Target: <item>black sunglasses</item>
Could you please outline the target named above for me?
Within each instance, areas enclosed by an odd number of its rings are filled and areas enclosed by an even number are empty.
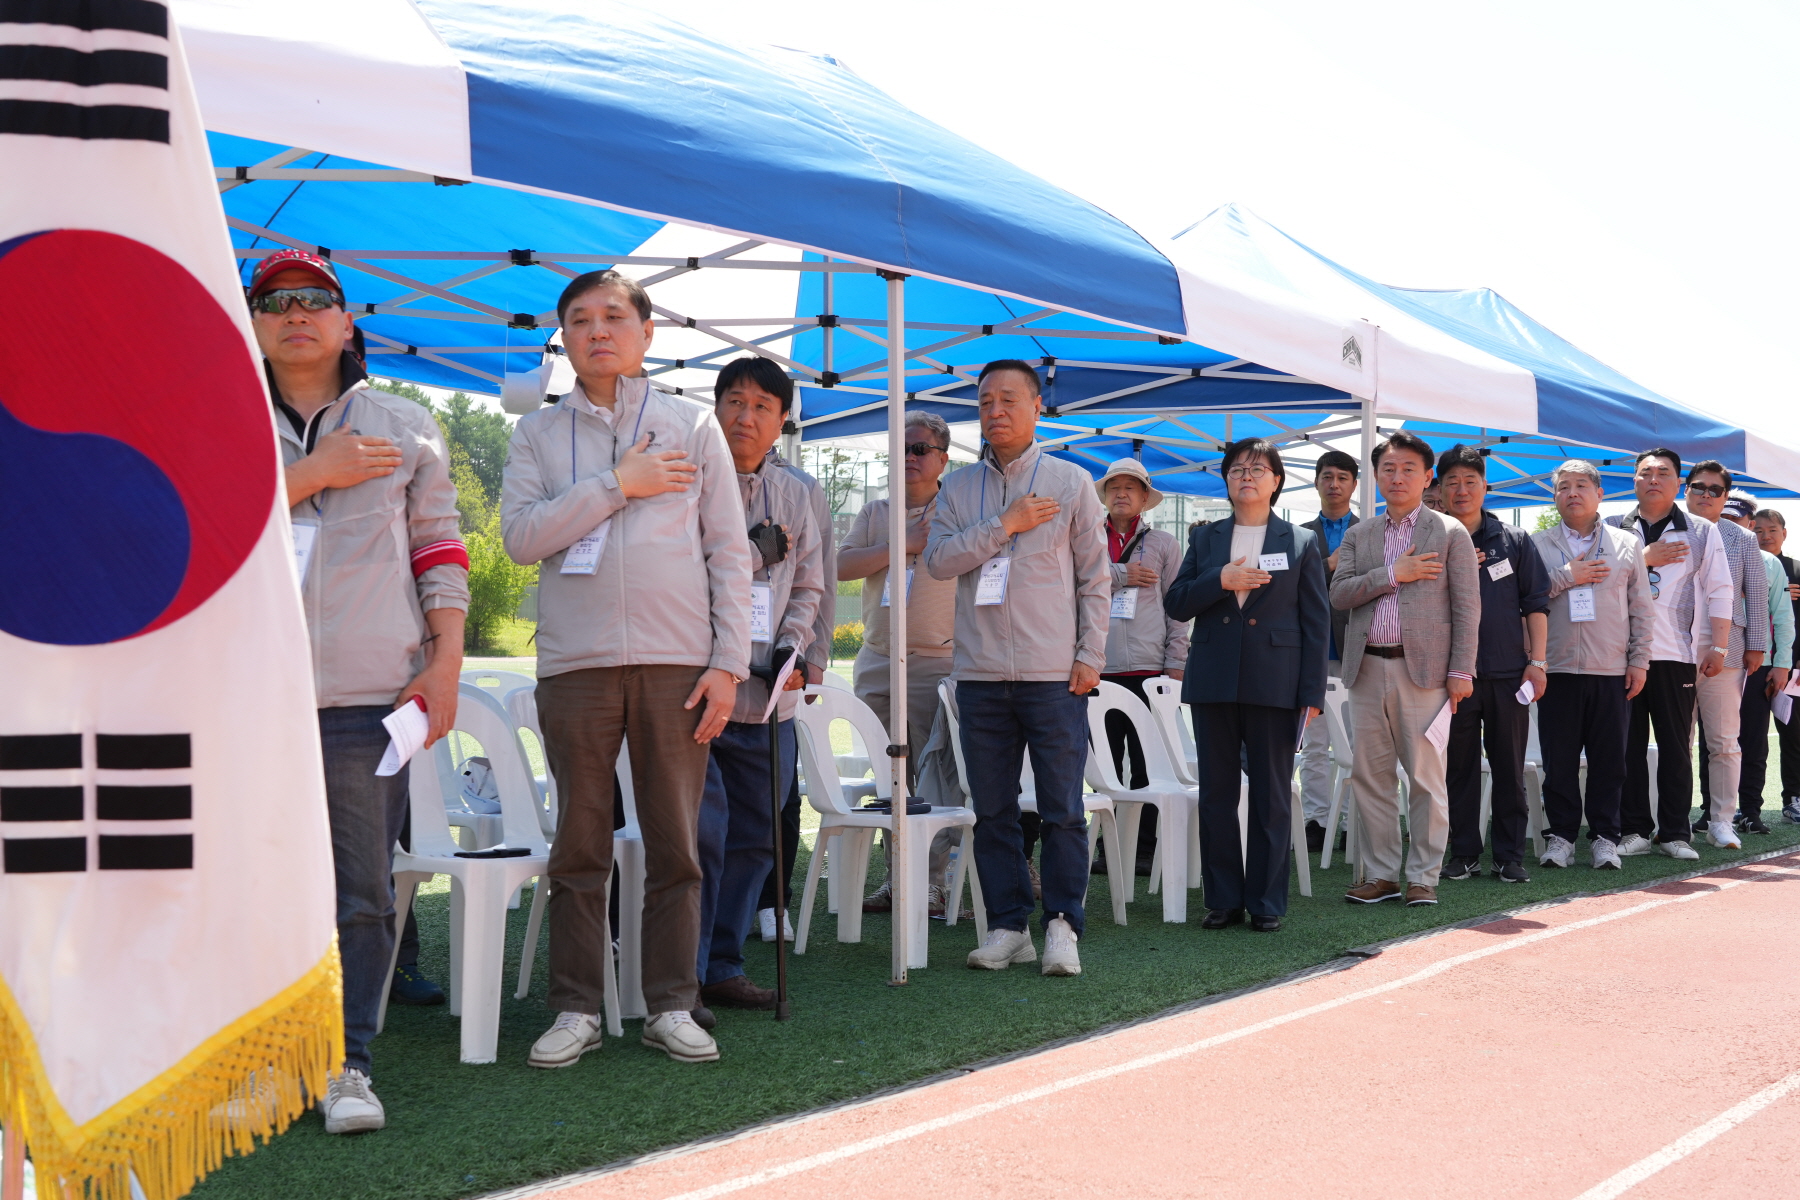
[[[1698,483],[1689,483],[1686,488],[1689,492],[1708,496],[1714,498],[1726,496],[1727,489],[1720,485],[1710,485]]]
[[[342,305],[342,299],[327,289],[318,287],[306,287],[293,289],[274,289],[251,298],[249,302],[252,311],[278,315],[284,313],[297,300],[306,311],[320,311]]]
[[[921,442],[905,445],[904,450],[906,455],[910,457],[923,457],[931,452],[947,453],[946,448],[936,446],[930,443]]]

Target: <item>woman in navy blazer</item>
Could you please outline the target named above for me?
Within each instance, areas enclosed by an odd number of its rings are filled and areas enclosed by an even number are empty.
[[[1199,828],[1207,930],[1242,922],[1247,909],[1253,931],[1274,932],[1287,908],[1293,755],[1306,719],[1318,716],[1324,701],[1330,617],[1322,542],[1316,534],[1275,517],[1270,507],[1286,481],[1278,450],[1262,439],[1245,439],[1227,447],[1221,462],[1234,517],[1192,531],[1186,558],[1165,597],[1165,612],[1176,621],[1195,621],[1181,699],[1191,705],[1199,769]],[[1249,829],[1247,855],[1240,855],[1240,756],[1249,777]]]

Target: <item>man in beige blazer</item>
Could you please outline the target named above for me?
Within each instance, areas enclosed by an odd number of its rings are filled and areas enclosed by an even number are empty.
[[[1385,514],[1361,521],[1344,536],[1330,588],[1332,607],[1351,612],[1341,649],[1343,682],[1349,690],[1354,759],[1350,785],[1361,825],[1361,859],[1366,882],[1346,892],[1348,901],[1370,904],[1403,897],[1408,906],[1433,905],[1448,836],[1446,765],[1442,748],[1456,703],[1472,693],[1480,612],[1478,566],[1471,538],[1461,522],[1423,507],[1423,492],[1432,479],[1433,450],[1423,439],[1403,429],[1374,449],[1374,470],[1387,507]],[[1405,768],[1410,783],[1408,817],[1411,846],[1404,865],[1406,888],[1401,889],[1402,843],[1399,827],[1397,765]],[[1444,737],[1434,742],[1430,729],[1441,714]]]

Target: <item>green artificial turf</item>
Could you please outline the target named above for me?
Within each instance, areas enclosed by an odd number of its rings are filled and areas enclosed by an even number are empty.
[[[512,915],[497,1064],[469,1067],[458,1062],[458,1022],[446,1009],[390,1007],[387,1029],[373,1044],[374,1081],[389,1115],[385,1132],[354,1137],[329,1137],[315,1112],[251,1157],[228,1161],[194,1192],[198,1200],[330,1195],[335,1200],[425,1200],[469,1196],[598,1165],[893,1086],[1272,979],[1333,959],[1352,948],[1578,892],[1618,888],[1737,860],[1800,842],[1800,826],[1782,823],[1736,852],[1701,847],[1698,864],[1654,856],[1625,859],[1623,872],[1532,868],[1532,883],[1506,886],[1490,877],[1443,884],[1435,909],[1345,904],[1346,868],[1313,872],[1314,898],[1294,896],[1283,932],[1200,931],[1201,892],[1190,893],[1190,924],[1168,925],[1140,880],[1128,927],[1112,925],[1105,876],[1093,876],[1080,978],[1048,980],[1026,966],[999,973],[969,971],[961,959],[975,943],[974,924],[932,922],[929,969],[913,971],[907,987],[889,988],[889,923],[886,917],[865,917],[863,943],[839,944],[820,889],[810,953],[789,958],[793,1020],[777,1024],[768,1013],[719,1011],[720,1063],[680,1065],[637,1043],[638,1023],[572,1068],[540,1072],[524,1065],[529,1045],[548,1027],[542,946],[531,997],[511,1000],[529,901]],[[447,975],[448,896],[442,878],[418,900],[426,972],[441,982]],[[747,951],[750,977],[767,986],[774,983],[773,948],[752,939]],[[804,846],[796,874],[797,896],[808,861]]]

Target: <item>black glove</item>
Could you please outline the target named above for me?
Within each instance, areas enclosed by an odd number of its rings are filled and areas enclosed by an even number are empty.
[[[750,531],[749,539],[761,557],[761,567],[765,569],[781,562],[787,557],[790,546],[790,539],[785,529],[766,519],[762,524]]]
[[[765,681],[772,687],[782,668],[788,660],[795,657],[795,649],[791,646],[784,645],[773,648],[770,664],[762,667],[750,666],[750,674]],[[804,669],[797,665],[795,670]]]

